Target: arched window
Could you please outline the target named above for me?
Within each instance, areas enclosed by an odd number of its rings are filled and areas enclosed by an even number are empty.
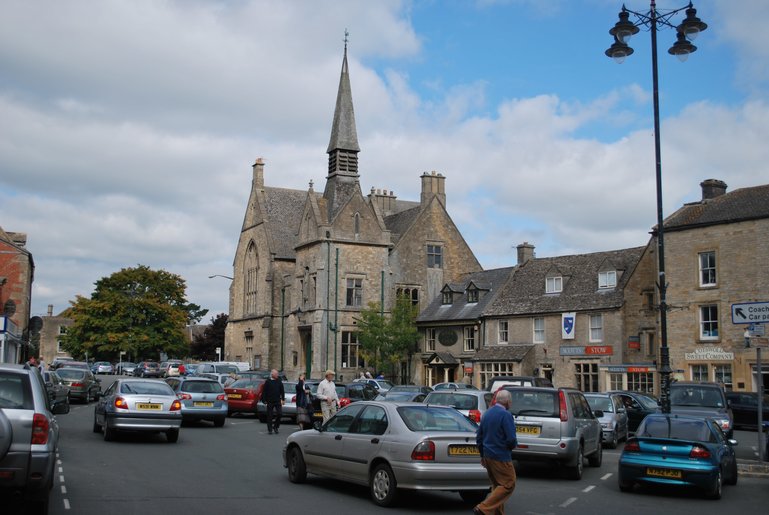
[[[354,216],[354,230],[355,238],[357,239],[360,233],[360,214],[356,212]]]
[[[244,289],[245,315],[255,314],[257,310],[258,258],[258,254],[255,243],[252,241],[248,246],[244,262],[245,279]]]

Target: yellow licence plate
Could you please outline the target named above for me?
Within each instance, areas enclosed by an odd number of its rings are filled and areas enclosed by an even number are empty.
[[[538,426],[526,426],[516,425],[516,434],[524,434],[539,435],[541,432],[541,428]]]
[[[449,456],[479,456],[479,452],[477,446],[473,445],[449,445],[448,452]]]
[[[678,470],[667,469],[651,468],[646,468],[646,475],[648,476],[665,478],[676,479],[682,479],[682,471]]]
[[[162,408],[162,404],[150,403],[137,403],[136,408],[139,410],[161,410]]]
[[[212,402],[193,402],[193,406],[196,407],[213,407],[214,403]]]
[[[322,412],[314,412],[313,416],[316,418],[322,418]]]
[[[236,394],[232,393],[234,394],[228,394],[228,398],[231,399],[241,399],[242,397],[242,395],[240,394]]]

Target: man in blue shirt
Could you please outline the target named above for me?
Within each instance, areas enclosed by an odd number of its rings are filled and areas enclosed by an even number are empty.
[[[484,413],[477,431],[476,441],[481,457],[481,463],[486,469],[492,485],[492,490],[483,502],[474,507],[473,514],[504,514],[504,504],[514,491],[516,480],[516,475],[512,462],[511,451],[517,444],[515,421],[509,410],[512,402],[510,391],[501,390],[496,393],[496,404]]]

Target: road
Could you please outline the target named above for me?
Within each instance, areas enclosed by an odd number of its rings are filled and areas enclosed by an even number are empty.
[[[229,418],[222,429],[205,422],[183,426],[178,444],[167,444],[163,435],[121,435],[116,442],[104,442],[101,435],[92,433],[93,409],[92,405],[73,405],[70,414],[57,417],[61,426],[60,463],[51,500],[51,515],[130,515],[164,513],[304,513],[354,515],[379,510],[370,501],[367,488],[313,477],[306,484],[296,485],[289,482],[282,464],[281,452],[285,437],[295,426],[283,426],[280,435],[267,435],[265,426],[250,416]],[[581,481],[560,478],[547,466],[520,467],[517,489],[506,506],[511,514],[551,514],[638,513],[721,514],[725,508],[746,513],[762,513],[769,504],[769,479],[741,478],[737,486],[725,487],[722,501],[708,501],[695,492],[684,493],[656,489],[627,494],[620,493],[615,480],[619,450],[605,450],[602,468],[587,468]],[[397,506],[386,513],[469,513],[472,509],[453,493],[405,493]],[[102,381],[105,387],[112,383],[108,377]],[[755,441],[755,433],[745,432],[747,436]]]

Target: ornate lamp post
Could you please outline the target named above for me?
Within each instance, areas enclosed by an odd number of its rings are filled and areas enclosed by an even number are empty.
[[[614,42],[605,54],[621,64],[634,51],[628,44],[629,39],[639,32],[641,27],[645,27],[651,33],[653,89],[653,104],[655,147],[657,212],[658,279],[660,324],[660,397],[663,413],[670,413],[670,378],[671,372],[667,333],[667,310],[666,291],[667,287],[665,273],[663,212],[662,195],[662,175],[661,160],[657,53],[657,32],[662,28],[673,28],[677,34],[677,40],[667,52],[683,61],[698,48],[691,43],[707,26],[696,15],[696,11],[691,2],[686,6],[665,12],[659,12],[656,7],[656,2],[651,0],[649,11],[641,13],[630,10],[623,6],[619,16],[619,20],[609,32],[614,38]],[[680,25],[675,26],[669,21],[672,17],[685,10],[686,17]],[[635,22],[630,21],[630,15],[635,16]]]

